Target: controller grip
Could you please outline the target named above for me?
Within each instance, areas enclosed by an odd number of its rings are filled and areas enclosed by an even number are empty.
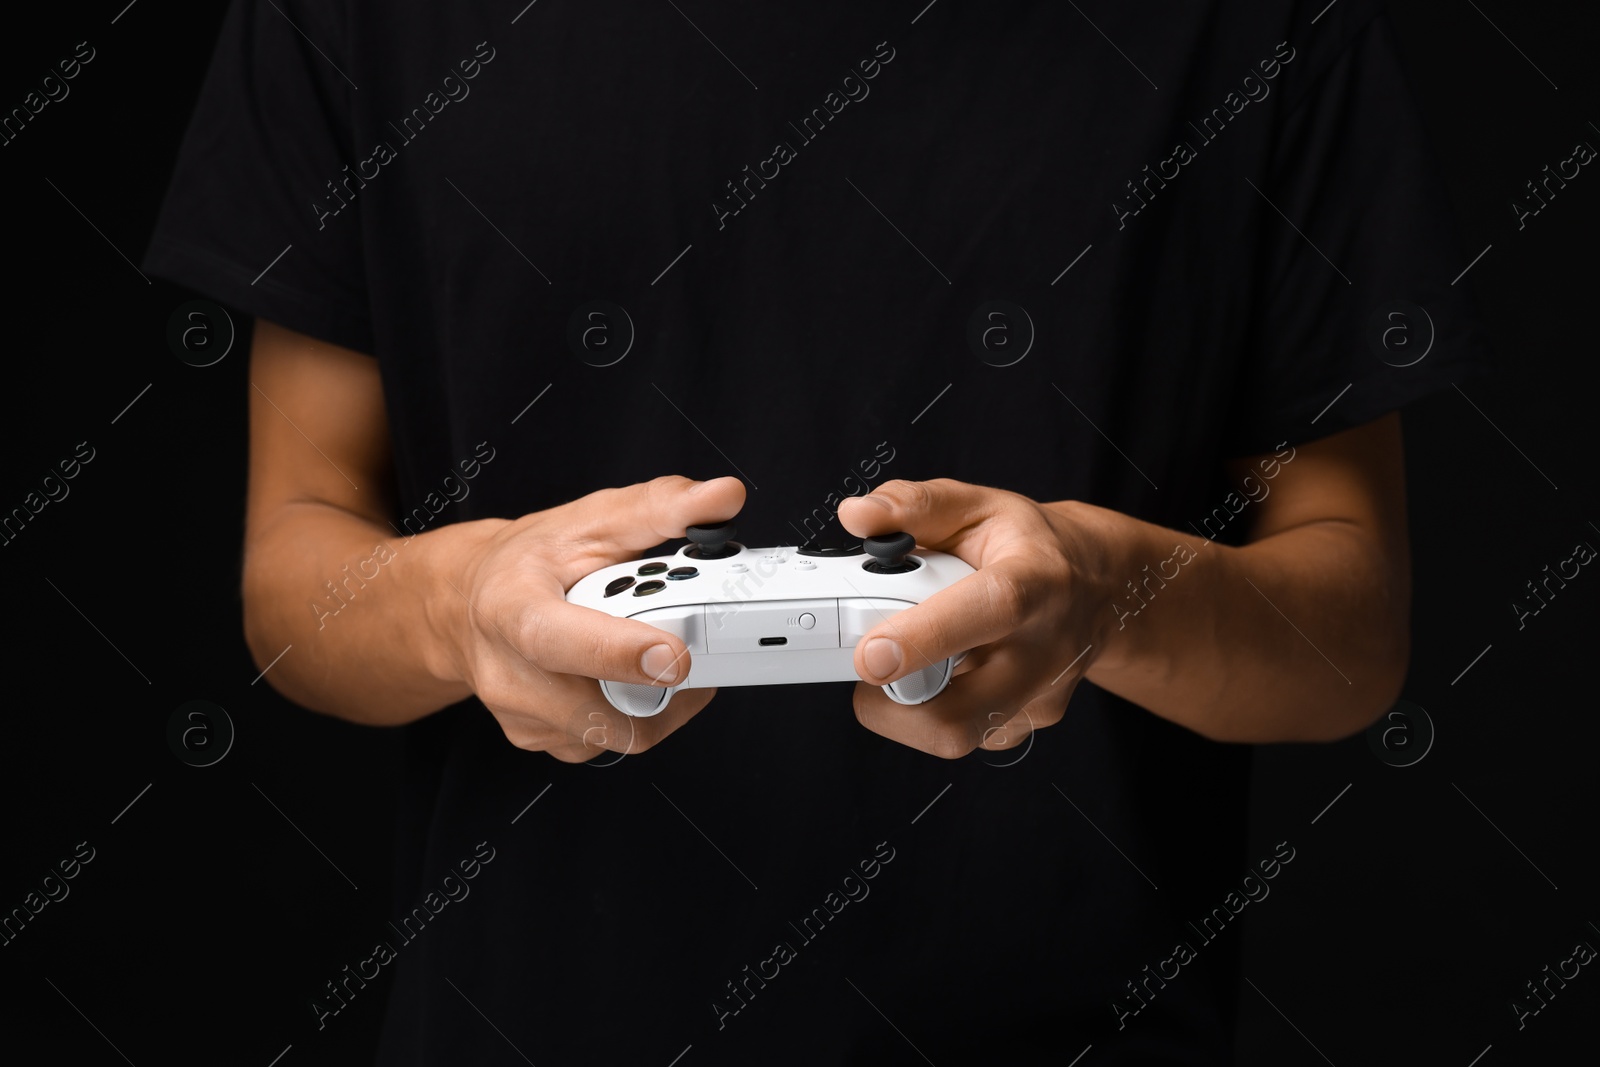
[[[955,668],[966,657],[964,652],[956,656],[946,659],[915,672],[882,687],[886,695],[895,702],[904,705],[918,705],[933,699],[947,688]]]
[[[601,680],[600,684],[603,695],[613,707],[625,714],[634,717],[650,717],[660,713],[667,705],[672,697],[681,686],[666,687]]]

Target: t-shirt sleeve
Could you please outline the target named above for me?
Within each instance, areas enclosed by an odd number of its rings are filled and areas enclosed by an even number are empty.
[[[1389,20],[1380,14],[1360,28],[1299,99],[1287,101],[1252,198],[1261,215],[1253,261],[1255,309],[1227,441],[1229,455],[1247,455],[1353,428],[1488,368],[1485,333],[1474,312],[1465,280],[1452,284],[1470,261],[1459,249],[1439,172],[1402,72]]]
[[[227,15],[144,260],[144,270],[251,314],[364,353],[374,349],[365,277],[359,199],[332,216],[352,152],[352,66],[347,54],[343,4],[307,0],[234,0]]]

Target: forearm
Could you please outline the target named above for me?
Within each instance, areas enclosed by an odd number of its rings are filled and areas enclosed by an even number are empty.
[[[1068,502],[1047,507],[1076,529],[1089,529],[1102,550],[1093,554],[1089,582],[1110,600],[1096,630],[1102,644],[1086,675],[1096,685],[1215,740],[1246,742],[1333,740],[1363,729],[1397,698],[1409,657],[1409,574],[1405,559],[1393,560],[1357,525],[1341,521],[1314,521],[1239,547],[1226,546],[1100,509]]]
[[[419,718],[470,696],[445,637],[468,609],[462,563],[505,523],[497,519],[455,524],[407,538],[354,513],[326,504],[308,502],[283,506],[249,532],[242,572],[246,640],[259,668],[271,666],[265,679],[288,698],[314,710],[369,724],[395,725]]]

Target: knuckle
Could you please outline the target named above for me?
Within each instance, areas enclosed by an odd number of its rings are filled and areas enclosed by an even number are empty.
[[[1031,725],[1032,729],[1042,729],[1057,725],[1064,719],[1066,711],[1065,703],[1057,705],[1052,703],[1032,710]]]
[[[908,628],[902,632],[893,634],[902,646],[904,660],[901,670],[907,673],[933,666],[959,650],[953,648],[954,639],[952,626],[935,619],[921,620],[921,625]]]
[[[592,669],[597,672],[596,677],[611,678],[621,681],[630,678],[649,680],[643,671],[640,656],[634,649],[634,642],[604,630],[590,637],[587,643],[586,659],[593,664]]]
[[[998,622],[1010,629],[1014,629],[1026,619],[1031,609],[1032,595],[1029,585],[1014,574],[1004,571],[988,570],[986,574],[984,592],[986,608]]]
[[[946,760],[955,760],[966,756],[977,748],[979,741],[969,729],[953,726],[942,726],[935,729],[928,737],[926,751],[930,754]]]
[[[537,660],[540,653],[547,648],[556,635],[548,613],[533,605],[525,605],[517,614],[515,623],[508,632],[515,650],[533,660]]]
[[[894,479],[882,484],[877,491],[888,496],[896,503],[908,509],[921,509],[926,507],[931,497],[931,493],[926,483],[902,479]]]
[[[653,502],[663,502],[680,493],[693,484],[693,480],[683,475],[670,474],[656,477],[643,484],[646,496]]]

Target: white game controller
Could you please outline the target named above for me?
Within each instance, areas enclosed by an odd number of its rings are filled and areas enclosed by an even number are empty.
[[[934,551],[915,551],[914,537],[903,533],[865,539],[864,551],[806,548],[749,549],[733,541],[735,528],[730,524],[688,527],[689,544],[674,556],[608,566],[581,579],[568,593],[567,601],[618,617],[636,619],[677,635],[688,648],[692,666],[680,684],[668,687],[601,680],[601,688],[611,705],[629,716],[646,717],[660,713],[678,689],[859,680],[853,665],[855,644],[879,623],[973,573],[973,568],[955,556]],[[942,693],[965,651],[882,687],[899,704],[916,705]]]

